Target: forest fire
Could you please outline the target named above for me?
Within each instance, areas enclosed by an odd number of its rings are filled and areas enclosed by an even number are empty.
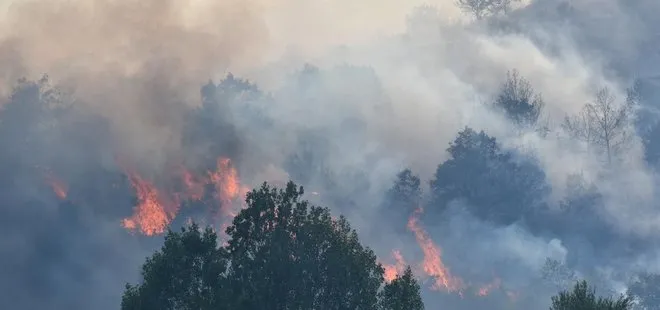
[[[180,177],[185,188],[183,193],[174,193],[170,194],[159,191],[153,184],[147,182],[134,172],[127,172],[138,197],[138,204],[132,217],[123,220],[122,224],[125,228],[143,233],[149,236],[162,233],[176,216],[182,199],[202,200],[206,185],[213,185],[216,191],[214,198],[218,200],[220,207],[220,215],[224,218],[233,218],[239,210],[234,206],[237,199],[246,195],[249,188],[240,184],[237,170],[231,165],[231,161],[227,158],[218,158],[216,170],[207,172],[203,177],[195,175],[187,169],[182,169]]]
[[[424,211],[419,207],[408,220],[408,229],[414,233],[416,239],[424,254],[424,258],[422,264],[422,269],[426,274],[435,279],[435,281],[432,286],[432,289],[437,290],[446,290],[450,292],[460,291],[462,288],[462,282],[460,278],[455,278],[450,274],[449,270],[442,261],[441,256],[441,250],[433,242],[426,231],[418,225],[419,215]]]
[[[168,205],[155,187],[150,183],[144,180],[136,173],[130,172],[128,175],[133,187],[134,187],[138,200],[134,215],[122,221],[122,225],[129,230],[138,230],[144,234],[149,236],[162,233],[164,232],[176,213],[174,204]]]
[[[403,273],[407,265],[400,251],[395,249],[392,253],[392,255],[395,260],[395,264],[382,264],[384,269],[384,275],[385,281],[389,283],[393,281],[398,276]]]
[[[477,293],[478,296],[485,296],[489,295],[492,291],[493,290],[499,288],[501,284],[501,279],[499,278],[495,278],[492,282],[485,285],[480,288],[479,289]]]
[[[63,181],[52,174],[48,174],[46,177],[47,182],[49,183],[52,189],[55,194],[59,199],[63,200],[67,198],[68,188],[67,184]]]
[[[185,193],[189,198],[194,200],[198,200],[202,199],[203,194],[204,190],[204,182],[200,180],[192,174],[188,169],[182,168],[182,181],[186,189]]]
[[[237,170],[231,165],[231,161],[227,158],[219,158],[217,161],[217,167],[215,171],[209,173],[209,180],[216,188],[218,198],[221,204],[221,215],[223,216],[232,218],[236,216],[239,210],[235,208],[233,203],[237,198],[245,196],[249,190],[246,186],[242,186],[240,183]]]

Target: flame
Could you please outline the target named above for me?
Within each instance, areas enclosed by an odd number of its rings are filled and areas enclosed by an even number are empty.
[[[499,278],[495,278],[492,282],[485,285],[480,288],[479,289],[477,293],[478,296],[485,296],[489,295],[492,290],[495,289],[499,288],[501,284],[501,279]]]
[[[435,279],[432,289],[437,290],[445,289],[450,292],[460,291],[462,287],[462,282],[460,278],[455,278],[450,274],[449,270],[442,261],[441,256],[441,251],[430,238],[425,230],[418,225],[419,214],[423,212],[423,208],[417,208],[408,221],[408,229],[414,233],[416,239],[424,254],[424,258],[422,264],[422,268],[425,273]]]
[[[129,230],[137,230],[148,236],[163,233],[175,217],[182,199],[202,200],[207,185],[213,185],[216,189],[217,198],[220,203],[220,214],[224,220],[234,218],[244,205],[237,202],[238,198],[244,198],[249,190],[249,188],[241,184],[237,171],[233,166],[230,159],[221,157],[217,161],[216,169],[198,177],[190,171],[182,167],[178,176],[183,187],[183,192],[169,193],[160,190],[145,180],[136,173],[126,169],[129,178],[137,194],[138,202],[133,216],[122,221],[122,225]]]
[[[407,264],[406,263],[400,251],[395,249],[392,253],[392,256],[395,260],[396,264],[383,264],[383,268],[385,269],[384,274],[385,281],[388,283],[392,282],[398,276],[403,273]]]
[[[60,179],[55,176],[51,173],[49,173],[46,177],[47,182],[49,183],[53,191],[59,199],[63,200],[67,198],[68,188],[67,184]]]
[[[150,236],[163,233],[176,214],[176,204],[169,203],[163,198],[155,187],[135,173],[129,171],[128,176],[136,192],[138,200],[133,216],[122,221],[122,226],[130,230],[139,230],[144,234]]]
[[[203,194],[204,190],[204,181],[201,181],[197,178],[187,169],[183,168],[182,171],[182,181],[185,188],[185,196],[189,198],[194,200],[198,200],[202,199]]]
[[[231,218],[235,217],[240,209],[236,207],[235,203],[238,198],[244,198],[249,190],[248,187],[241,185],[237,170],[232,165],[230,159],[226,158],[219,158],[217,161],[217,167],[215,171],[209,173],[209,179],[212,184],[214,184],[217,190],[217,194],[221,204],[221,215]],[[245,204],[240,204],[241,209]]]

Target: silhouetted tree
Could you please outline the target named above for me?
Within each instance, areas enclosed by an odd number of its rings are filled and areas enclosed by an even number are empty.
[[[127,284],[122,301],[121,308],[125,310],[212,309],[227,309],[228,298],[220,296],[226,292],[226,280],[223,276],[227,267],[227,255],[225,249],[217,247],[217,235],[209,228],[202,232],[196,224],[192,224],[189,228],[181,228],[181,232],[168,231],[163,248],[148,258],[142,268],[142,283],[135,285]]]
[[[385,286],[380,294],[381,300],[380,299],[381,305],[380,310],[422,310],[425,308],[420,295],[420,286],[414,278],[411,268],[407,267],[403,274],[398,276],[390,283]]]
[[[499,14],[503,13],[504,15],[510,11],[512,3],[520,1],[521,0],[456,0],[457,6],[466,13],[473,15],[474,19],[480,20],[488,16]]]
[[[392,220],[399,222],[399,221],[403,221],[400,226],[401,230],[405,232],[407,218],[411,215],[416,208],[420,207],[420,203],[422,202],[422,191],[420,178],[412,173],[411,169],[405,169],[397,174],[397,177],[394,184],[386,193],[383,206],[386,214],[391,215]]]
[[[465,128],[450,145],[447,150],[451,157],[447,161],[438,166],[434,179],[431,180],[432,208],[443,210],[448,203],[454,200],[464,201],[475,216],[499,224],[510,224],[530,214],[534,208],[541,204],[549,190],[545,180],[545,175],[535,164],[522,158],[514,158],[514,154],[509,152],[503,152],[495,139],[482,132],[477,133],[470,128]]]
[[[546,258],[545,264],[542,268],[541,273],[542,278],[550,284],[556,288],[561,290],[568,289],[571,284],[576,282],[578,279],[574,271],[569,268],[561,262],[557,260]]]
[[[621,296],[617,299],[600,297],[596,296],[595,290],[589,287],[586,281],[580,281],[574,286],[573,290],[569,291],[566,290],[561,292],[557,295],[552,297],[552,304],[549,310],[627,310],[632,309],[633,301],[629,296]]]
[[[502,110],[509,119],[519,126],[528,127],[536,124],[544,106],[544,102],[540,94],[535,93],[530,83],[524,78],[520,76],[517,70],[507,72],[506,80],[502,85],[500,90],[494,102],[496,109]]]
[[[232,276],[240,284],[241,292],[237,295],[245,297],[242,304],[250,309],[374,309],[377,305],[377,293],[383,281],[383,269],[377,262],[374,252],[360,245],[357,235],[343,216],[333,221],[328,209],[308,205],[307,201],[300,200],[303,190],[290,181],[285,190],[278,190],[265,184],[259,189],[249,193],[246,200],[249,206],[236,217],[227,231],[230,237],[227,248],[232,262]]]
[[[121,309],[244,309],[248,310],[267,309],[380,309],[399,309],[403,302],[411,302],[412,309],[420,309],[419,287],[410,271],[399,278],[396,284],[384,285],[383,270],[372,251],[359,243],[356,231],[352,229],[344,217],[333,219],[327,208],[316,207],[301,199],[304,190],[290,181],[284,189],[274,188],[265,183],[259,188],[248,193],[246,200],[248,207],[240,212],[226,231],[230,238],[225,247],[217,248],[217,236],[209,229],[201,233],[196,223],[179,233],[169,232],[162,249],[149,258],[143,267],[142,284],[126,286]]]
[[[595,102],[586,104],[581,113],[576,116],[566,118],[563,125],[566,130],[575,138],[584,141],[589,145],[595,147],[594,151],[604,153],[608,164],[612,164],[612,158],[625,147],[633,135],[632,118],[635,106],[638,101],[637,91],[633,88],[629,89],[625,102],[617,105],[615,97],[608,88],[602,88],[596,94]]]

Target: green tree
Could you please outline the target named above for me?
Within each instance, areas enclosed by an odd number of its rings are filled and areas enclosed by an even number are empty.
[[[209,227],[202,232],[196,224],[182,228],[180,232],[168,231],[163,247],[144,262],[142,270],[143,282],[137,285],[127,284],[121,304],[122,310],[145,310],[218,309],[226,307],[227,298],[221,298],[221,294],[225,291],[225,274],[227,263],[225,249],[217,247],[217,235]]]
[[[632,309],[633,301],[631,297],[622,295],[616,300],[610,297],[605,298],[596,296],[595,290],[589,287],[586,281],[583,280],[576,283],[572,291],[562,291],[556,296],[552,296],[552,304],[549,310],[627,310]]]
[[[264,183],[260,189],[250,192],[246,199],[249,207],[237,216],[227,231],[231,238],[227,245],[232,265],[232,275],[240,287],[240,296],[245,296],[241,304],[248,309],[376,309],[378,292],[383,282],[383,268],[377,263],[374,252],[360,244],[356,233],[342,216],[336,220],[332,218],[328,209],[309,205],[308,201],[300,200],[303,191],[302,187],[298,188],[290,181],[284,190],[273,188]]]
[[[413,275],[410,267],[408,267],[403,274],[398,276],[390,283],[385,286],[380,294],[381,310],[423,310],[425,308],[420,295],[420,287]]]
[[[411,302],[407,309],[420,309],[419,287],[409,271],[394,284],[384,285],[383,270],[372,250],[361,245],[356,232],[343,217],[333,219],[328,209],[311,205],[301,198],[304,190],[290,181],[284,189],[277,189],[265,183],[258,189],[249,192],[246,198],[247,208],[241,211],[226,231],[230,239],[225,247],[217,247],[217,236],[210,228],[203,232],[194,224],[178,233],[168,232],[163,248],[147,260],[143,267],[143,282],[138,285],[127,285],[121,308],[127,310],[140,309],[237,309],[241,310],[274,309],[365,309],[399,309],[403,303]]]

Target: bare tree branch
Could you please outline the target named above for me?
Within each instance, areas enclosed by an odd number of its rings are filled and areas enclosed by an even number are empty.
[[[638,93],[635,87],[628,89],[627,98],[623,103],[617,105],[615,97],[608,88],[602,88],[596,94],[594,102],[586,104],[582,111],[578,115],[571,117],[567,117],[564,122],[563,127],[570,133],[573,138],[581,140],[603,152],[606,156],[608,164],[611,164],[613,156],[619,152],[629,143],[632,136],[631,122],[634,108],[638,101]]]

